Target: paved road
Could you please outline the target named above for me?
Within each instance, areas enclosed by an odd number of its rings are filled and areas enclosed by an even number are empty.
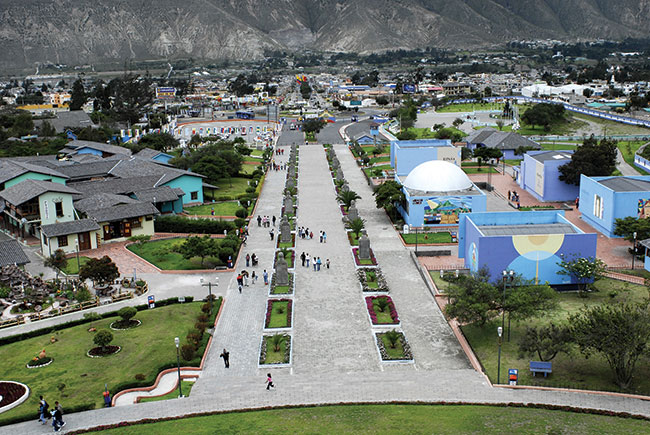
[[[339,121],[334,123],[327,123],[325,127],[317,134],[317,139],[320,144],[332,144],[341,143],[342,139],[339,133],[340,128],[347,123],[347,121],[343,122]]]

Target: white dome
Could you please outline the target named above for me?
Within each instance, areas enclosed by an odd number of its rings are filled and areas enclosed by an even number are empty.
[[[406,178],[403,184],[405,188],[427,192],[451,192],[465,190],[471,188],[473,184],[463,170],[454,164],[449,162],[437,160],[433,160],[422,163],[413,169]]]

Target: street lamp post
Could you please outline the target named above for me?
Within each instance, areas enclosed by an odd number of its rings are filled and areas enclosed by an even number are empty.
[[[209,296],[208,295],[209,300],[210,314],[212,314],[213,302],[212,294],[211,291],[212,283],[209,281],[206,283],[203,278],[199,278],[202,286],[208,286]],[[219,278],[220,277],[215,277],[216,283],[213,284],[216,286],[218,286]]]
[[[501,352],[502,338],[503,330],[502,326],[497,328],[498,338],[498,358],[497,379],[497,384],[500,384],[500,368]]]
[[[514,278],[514,270],[502,270],[503,278],[503,295],[502,318],[502,325],[501,327],[503,331],[505,328],[505,322],[506,300],[506,290],[507,284],[511,282]],[[509,328],[508,330],[508,336],[510,333]]]
[[[633,232],[633,250],[632,265],[632,269],[633,271],[635,266],[636,248],[636,244],[637,232]]]
[[[175,337],[174,341],[175,343],[177,354],[177,363],[178,377],[178,381],[179,397],[183,398],[182,391],[181,381],[180,360],[179,346],[180,342],[179,337]]]
[[[80,261],[79,248],[79,244],[78,239],[75,239],[76,256],[78,269],[78,274],[80,270]]]

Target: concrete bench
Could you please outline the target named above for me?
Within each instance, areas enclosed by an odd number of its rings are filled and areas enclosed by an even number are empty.
[[[545,378],[546,376],[547,378],[547,374],[552,373],[552,362],[551,362],[530,361],[530,370],[534,376],[538,373],[543,373]]]

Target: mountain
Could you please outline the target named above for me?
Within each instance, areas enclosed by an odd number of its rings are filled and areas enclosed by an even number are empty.
[[[430,46],[453,48],[473,48],[518,39],[557,39],[561,40],[620,39],[627,37],[646,37],[650,35],[650,0],[182,0],[0,0],[0,69],[33,67],[36,62],[79,64],[121,62],[127,58],[160,59],[191,57],[198,59],[258,59],[266,49],[299,50],[305,48],[329,51],[369,52],[400,48],[409,49]]]

